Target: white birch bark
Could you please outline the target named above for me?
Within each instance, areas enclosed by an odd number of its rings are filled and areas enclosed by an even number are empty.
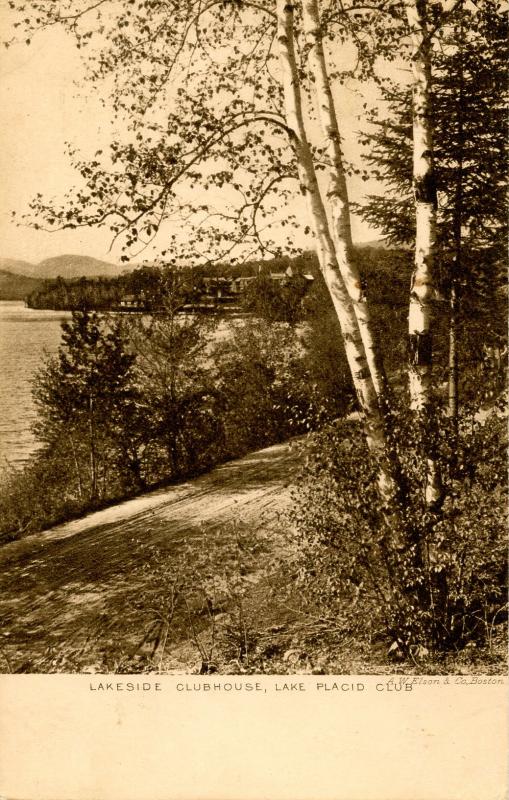
[[[341,147],[341,138],[327,68],[322,39],[318,0],[304,0],[303,5],[304,30],[309,48],[309,62],[316,95],[319,118],[329,157],[327,198],[332,222],[332,236],[341,275],[353,305],[373,382],[377,394],[380,398],[386,394],[386,381],[381,358],[372,331],[369,309],[358,269],[353,258],[353,249],[348,194]]]
[[[432,301],[437,296],[434,274],[434,263],[436,232],[436,211],[437,203],[433,159],[433,128],[431,114],[431,45],[427,22],[428,0],[404,0],[413,48],[412,60],[413,82],[413,177],[416,227],[415,262],[410,289],[409,320],[409,382],[411,406],[418,413],[430,408],[431,401],[432,333],[433,320]],[[441,497],[440,479],[434,460],[427,458],[426,502],[431,505]]]
[[[413,45],[412,67],[413,73],[413,180],[414,188],[416,229],[415,262],[410,289],[409,328],[411,361],[409,372],[411,403],[414,410],[424,410],[429,404],[430,396],[432,301],[435,294],[433,270],[436,233],[436,191],[434,183],[433,156],[433,131],[430,117],[431,111],[430,95],[431,73],[430,46],[425,16],[427,2],[420,0],[406,0],[405,4]]]
[[[381,457],[379,485],[382,498],[388,505],[394,499],[396,488],[384,455],[385,451],[385,433],[377,396],[369,369],[356,315],[340,271],[325,209],[318,185],[311,151],[305,129],[297,65],[295,60],[293,25],[293,5],[287,0],[277,0],[278,36],[280,59],[282,69],[286,119],[287,125],[292,132],[297,157],[301,187],[307,202],[317,244],[317,251],[321,269],[340,323],[347,358],[357,396],[365,419],[368,446]]]

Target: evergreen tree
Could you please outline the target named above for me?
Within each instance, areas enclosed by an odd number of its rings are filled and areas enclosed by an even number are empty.
[[[507,165],[507,66],[509,53],[507,20],[497,0],[486,0],[479,9],[472,11],[460,4],[441,33],[433,57],[432,105],[433,109],[435,177],[438,194],[438,238],[442,248],[451,248],[453,226],[458,203],[457,184],[459,177],[462,183],[461,222],[463,244],[473,249],[504,247],[507,227],[505,198]],[[356,209],[367,222],[380,229],[390,244],[412,244],[415,237],[415,222],[413,218],[412,161],[412,123],[411,90],[387,79],[381,86],[384,111],[373,111],[369,116],[375,131],[362,135],[361,142],[367,147],[364,158],[369,170],[365,175],[380,180],[388,190],[382,194],[372,194]]]
[[[480,9],[473,11],[460,4],[440,36],[433,58],[433,107],[435,177],[438,193],[437,235],[442,262],[454,254],[454,229],[459,217],[463,247],[471,252],[483,251],[483,265],[493,263],[495,254],[501,257],[507,236],[506,194],[507,154],[507,63],[509,56],[507,19],[496,0],[487,0]],[[384,194],[373,194],[355,208],[367,222],[381,229],[388,242],[394,244],[411,244],[415,237],[415,221],[413,217],[412,162],[412,124],[411,91],[387,79],[381,89],[385,108],[383,114],[376,111],[370,115],[375,131],[365,135],[360,140],[368,148],[364,157],[370,174],[387,186]],[[472,262],[472,279],[483,281],[483,276],[476,272]],[[457,192],[461,181],[461,197]],[[448,271],[442,278],[447,282]]]
[[[160,271],[159,284],[158,313],[144,317],[137,315],[128,319],[131,340],[137,355],[137,363],[134,371],[145,422],[144,427],[149,444],[145,453],[146,467],[152,481],[188,474],[214,462],[217,458],[216,449],[221,438],[221,424],[217,406],[219,399],[211,377],[209,363],[210,338],[219,321],[215,317],[197,314],[183,314],[182,309],[193,296],[195,278],[190,270],[168,270]]]
[[[41,373],[36,376],[34,395],[39,409],[38,438],[50,449],[57,447],[62,453],[67,447],[74,466],[77,495],[94,501],[105,495],[109,473],[113,474],[132,468],[133,473],[139,475],[137,454],[126,443],[129,419],[136,409],[136,398],[132,378],[132,369],[135,356],[127,351],[120,320],[107,323],[94,312],[74,312],[71,321],[63,323],[62,343],[57,357],[49,360]]]
[[[494,320],[499,288],[502,282],[507,228],[506,205],[507,143],[506,99],[508,45],[507,19],[496,0],[488,0],[473,11],[460,2],[439,35],[433,52],[432,119],[434,130],[434,176],[437,192],[437,263],[440,288],[449,299],[449,407],[452,418],[457,420],[458,402],[458,359],[457,330],[462,329],[464,357],[469,360],[479,331],[469,326],[473,336],[466,340],[466,317],[478,319],[485,339],[498,341],[503,324],[503,314]],[[383,119],[379,113],[370,115],[376,129],[362,138],[368,148],[365,158],[372,174],[385,184],[387,191],[382,195],[370,195],[365,203],[357,207],[364,219],[381,229],[390,243],[410,244],[415,238],[411,152],[412,148],[412,104],[410,91],[388,80],[381,89],[386,108]],[[460,293],[463,297],[462,310],[459,303]]]

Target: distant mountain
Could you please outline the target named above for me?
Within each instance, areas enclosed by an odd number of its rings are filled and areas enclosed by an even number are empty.
[[[40,278],[52,278],[61,277],[67,279],[72,279],[82,277],[114,277],[125,271],[126,267],[110,263],[87,256],[75,255],[70,254],[49,258],[35,264],[20,260],[0,258],[0,270],[25,276]]]
[[[23,275],[16,274],[0,268],[0,300],[22,300],[30,293],[41,288],[43,280]],[[21,262],[13,262],[16,263],[23,263]]]
[[[69,279],[83,277],[95,277],[99,276],[110,277],[118,276],[125,270],[125,266],[120,266],[93,258],[88,256],[72,255],[64,255],[46,259],[33,266],[31,270],[28,274],[39,277],[54,278],[59,276],[65,279]]]
[[[37,265],[21,260],[0,258],[0,299],[22,299],[37,286],[26,282],[30,279],[44,279],[61,277],[68,280],[84,277],[88,278],[99,277],[117,277],[127,270],[132,270],[140,265],[135,264],[123,265],[118,265],[87,256],[72,254],[67,254],[42,260]],[[383,240],[372,240],[356,243],[356,248],[372,248],[389,249]]]
[[[28,275],[32,275],[32,272],[35,268],[33,264],[22,260],[0,258],[0,270],[6,272],[20,274],[24,276]]]

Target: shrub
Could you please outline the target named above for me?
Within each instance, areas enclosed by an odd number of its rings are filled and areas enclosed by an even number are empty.
[[[230,339],[219,346],[214,354],[217,373],[217,386],[223,397],[223,419],[226,447],[231,457],[280,441],[309,429],[313,423],[313,404],[303,360],[303,349],[294,329],[288,323],[270,323],[252,318],[236,326]]]
[[[403,655],[465,647],[468,642],[486,643],[506,610],[506,510],[505,426],[495,412],[482,422],[474,416],[463,417],[457,443],[453,449],[448,419],[442,419],[433,436],[432,446],[442,471],[446,499],[441,509],[428,510],[423,496],[421,470],[425,452],[418,428],[401,412],[395,417],[395,446],[399,452],[407,494],[397,531],[379,501],[376,486],[376,466],[358,426],[339,421],[314,435],[292,513],[297,556],[293,567],[306,595],[347,632],[357,632],[369,638],[383,636]]]

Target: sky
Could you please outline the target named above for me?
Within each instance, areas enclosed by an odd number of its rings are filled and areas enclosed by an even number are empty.
[[[76,180],[65,151],[65,142],[70,141],[84,147],[103,138],[108,127],[104,109],[95,98],[78,98],[73,82],[81,75],[80,60],[71,40],[57,29],[35,38],[31,46],[17,45],[0,53],[0,103],[2,110],[0,139],[0,257],[21,259],[35,262],[51,256],[72,252],[103,258],[108,254],[109,234],[95,230],[61,232],[50,234],[15,225],[11,220],[11,211],[21,214],[27,210],[29,201],[39,192],[49,196],[61,196]]]
[[[19,44],[0,51],[0,105],[2,109],[0,142],[0,258],[19,259],[36,263],[46,258],[67,253],[86,255],[118,263],[121,253],[119,247],[110,250],[111,236],[108,231],[93,229],[47,233],[12,223],[11,212],[21,215],[27,210],[30,200],[39,192],[46,197],[61,197],[74,183],[76,178],[65,151],[65,143],[70,142],[82,150],[91,154],[106,143],[111,129],[107,111],[94,95],[87,95],[75,86],[83,74],[79,54],[71,39],[56,27],[35,36],[30,46]],[[351,158],[357,158],[359,118],[363,97],[347,88],[340,99],[345,154]],[[359,220],[354,220],[353,231],[355,241],[363,241],[376,238],[377,233]],[[367,186],[357,180],[350,184],[350,194],[357,201]],[[298,244],[309,245],[304,238]]]

